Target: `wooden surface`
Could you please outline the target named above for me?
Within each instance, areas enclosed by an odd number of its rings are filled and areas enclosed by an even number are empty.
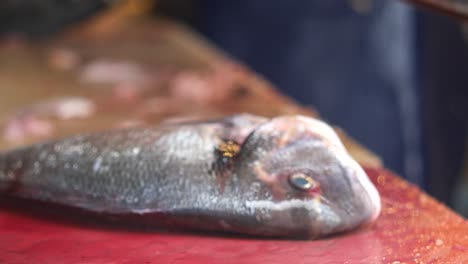
[[[3,40],[0,50],[0,121],[3,137],[0,141],[0,148],[5,149],[78,133],[145,123],[156,123],[166,118],[195,118],[220,116],[238,112],[247,112],[269,116],[298,113],[317,116],[313,110],[302,107],[275,91],[270,84],[239,64],[229,59],[197,36],[179,25],[165,21],[152,22],[134,21],[126,23],[119,23],[86,25],[49,42],[29,44],[16,38]],[[341,136],[352,155],[362,163],[382,195],[383,212],[375,224],[354,232],[316,241],[261,240],[253,238],[137,230],[112,225],[67,209],[46,204],[0,198],[0,263],[288,263],[468,263],[468,222],[416,188],[383,168],[377,157],[340,132]],[[83,98],[92,103],[93,109],[71,118],[53,106],[66,97]],[[32,131],[22,135],[12,133],[26,127]],[[121,78],[105,75],[110,70]],[[187,91],[196,93],[186,96]]]

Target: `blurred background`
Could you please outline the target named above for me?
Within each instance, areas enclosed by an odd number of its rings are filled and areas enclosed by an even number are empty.
[[[212,0],[142,0],[133,5],[136,13],[147,16],[164,16],[185,23],[237,60],[241,61],[272,82],[285,94],[303,104],[315,107],[325,120],[342,128],[361,143],[381,157],[388,168],[396,172],[464,215],[468,216],[468,29],[461,20],[439,13],[413,7],[406,2],[378,0],[353,0],[341,1],[319,0],[278,1],[258,0],[218,1]],[[0,2],[0,35],[5,36],[20,36],[39,41],[51,37],[73,24],[80,23],[95,15],[113,8],[125,1],[67,0],[8,0]]]

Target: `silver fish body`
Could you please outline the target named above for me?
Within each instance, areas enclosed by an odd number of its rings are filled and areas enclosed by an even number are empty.
[[[204,230],[224,231],[252,235],[291,237],[296,236],[316,238],[353,229],[376,219],[380,211],[380,201],[379,194],[362,169],[348,154],[331,127],[320,121],[302,116],[283,116],[270,119],[244,114],[203,122],[168,123],[153,127],[144,127],[116,130],[86,135],[82,135],[10,151],[0,154],[0,193],[66,205],[104,214],[132,214],[142,218],[151,216],[157,226],[168,226]]]

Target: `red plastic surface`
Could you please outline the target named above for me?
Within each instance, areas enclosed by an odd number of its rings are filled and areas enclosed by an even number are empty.
[[[243,263],[395,263],[468,263],[468,222],[414,187],[385,170],[367,170],[369,174],[380,190],[383,200],[383,212],[377,222],[370,226],[354,232],[316,241],[295,241],[234,237],[219,235],[204,235],[192,233],[149,232],[125,229],[89,223],[90,219],[76,219],[76,215],[59,212],[49,212],[53,207],[43,204],[6,200],[0,201],[0,263]]]

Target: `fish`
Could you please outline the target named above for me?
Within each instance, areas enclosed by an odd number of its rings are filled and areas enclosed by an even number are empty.
[[[156,227],[227,233],[261,237],[300,238],[316,239],[353,230],[359,227],[369,225],[377,219],[381,209],[380,195],[361,166],[351,157],[331,126],[321,120],[299,115],[287,115],[270,118],[248,114],[237,114],[216,119],[163,122],[157,125],[117,129],[73,136],[6,151],[0,153],[0,194],[76,208],[89,212],[107,215],[131,215],[151,223]]]

